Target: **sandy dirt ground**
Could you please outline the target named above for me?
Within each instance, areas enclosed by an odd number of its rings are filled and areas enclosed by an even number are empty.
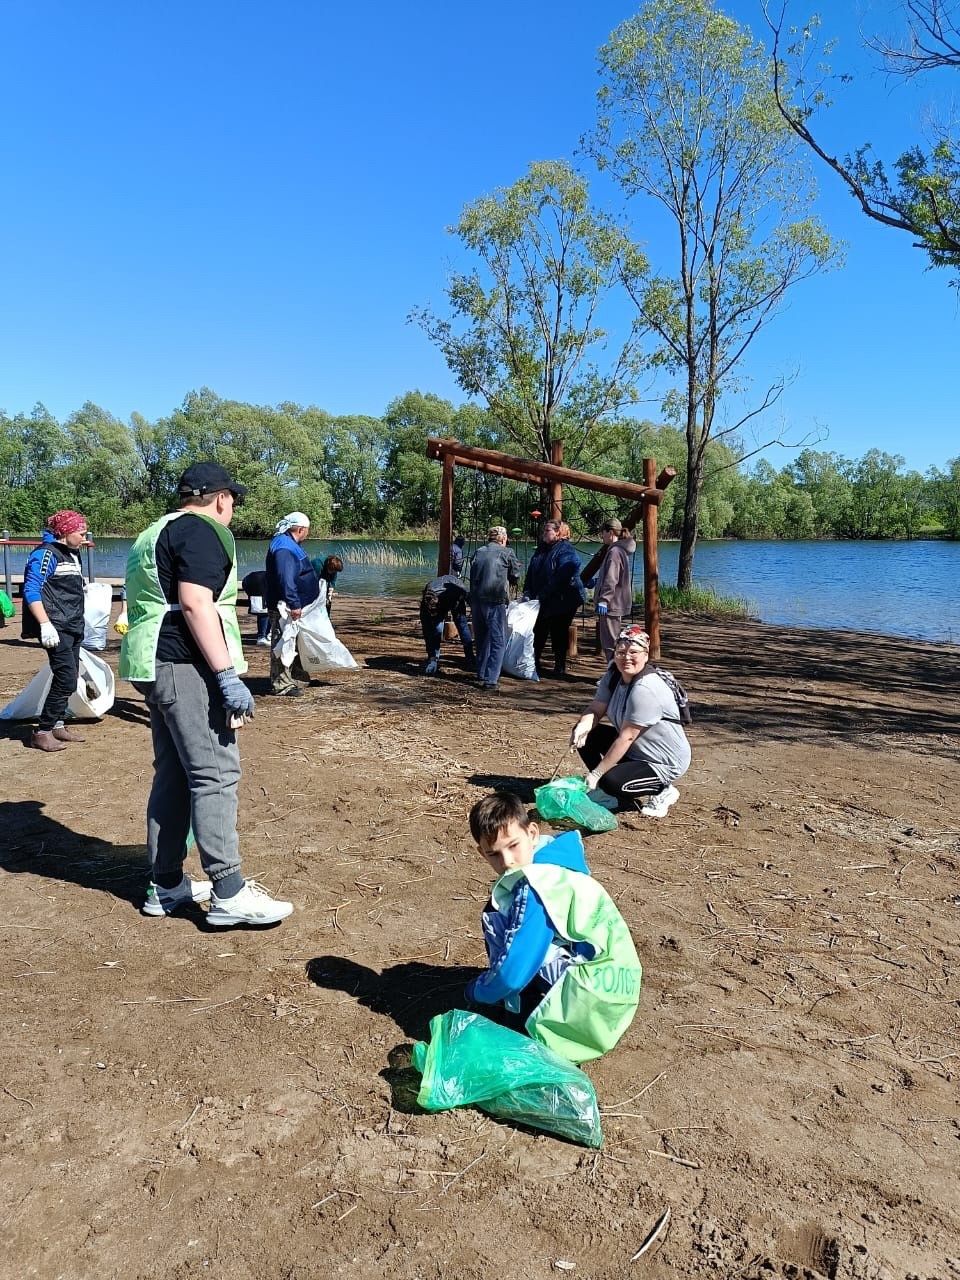
[[[599,1153],[501,1124],[471,1109],[428,1116],[411,1108],[409,1049],[435,1014],[454,1006],[483,957],[478,915],[490,881],[465,829],[468,806],[493,785],[512,785],[525,796],[550,773],[601,669],[596,657],[580,657],[567,684],[506,681],[499,696],[475,692],[452,648],[441,679],[420,678],[415,602],[340,599],[333,618],[361,667],[311,687],[300,701],[266,698],[266,653],[249,648],[258,717],[244,730],[241,829],[245,870],[297,905],[291,921],[271,931],[207,931],[202,911],[158,921],[138,914],[148,874],[142,832],[152,762],[144,704],[128,685],[84,744],[54,757],[25,749],[20,726],[0,730],[3,1032],[0,1053],[0,1275],[7,1277],[230,1277],[234,1280],[501,1278],[741,1277],[745,1280],[956,1280],[960,1275],[960,766],[960,650],[886,638],[668,618],[663,657],[691,691],[694,764],[666,821],[623,816],[617,831],[587,838],[588,859],[630,923],[646,971],[639,1015],[619,1048],[588,1068],[601,1104],[606,1143]],[[0,702],[20,689],[39,662],[14,625],[0,632]],[[629,1261],[668,1206],[668,1231],[636,1264]]]

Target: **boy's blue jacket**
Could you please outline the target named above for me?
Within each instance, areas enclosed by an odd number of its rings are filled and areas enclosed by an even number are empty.
[[[493,1004],[507,1000],[523,991],[539,972],[554,941],[554,932],[541,900],[526,880],[520,880],[513,893],[504,931],[485,929],[488,948],[494,948],[488,971],[472,981],[466,989],[466,998],[480,1004]],[[534,863],[546,863],[590,875],[579,831],[570,831],[549,840],[534,852]],[[584,942],[582,953],[590,960],[594,954],[594,949]]]
[[[287,532],[274,536],[269,547],[266,560],[267,585],[266,598],[267,609],[276,609],[281,600],[291,609],[302,609],[316,600],[320,592],[319,578],[313,564],[299,543]]]

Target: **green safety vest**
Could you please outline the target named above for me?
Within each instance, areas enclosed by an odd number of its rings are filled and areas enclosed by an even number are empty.
[[[550,864],[533,864],[507,872],[493,887],[492,898],[497,909],[505,910],[516,882],[524,876],[543,904],[556,936],[569,942],[586,942],[596,950],[595,958],[571,964],[526,1021],[526,1032],[575,1064],[595,1058],[612,1049],[631,1024],[639,1002],[642,969],[629,929],[607,891],[589,875]]]
[[[169,523],[185,514],[193,514],[204,520],[216,531],[231,562],[231,569],[225,585],[216,602],[230,658],[238,675],[247,670],[236,611],[237,575],[235,540],[229,529],[197,511],[177,511],[160,518],[143,531],[134,542],[127,561],[126,576],[127,611],[129,628],[122,641],[119,668],[120,677],[132,681],[153,681],[156,677],[156,651],[163,619],[171,609],[162,590],[157,570],[156,545],[161,532]]]

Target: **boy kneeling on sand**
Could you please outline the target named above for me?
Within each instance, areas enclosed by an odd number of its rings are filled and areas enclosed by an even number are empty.
[[[499,791],[475,803],[469,814],[470,829],[482,855],[498,875],[482,918],[490,969],[467,985],[466,998],[479,1005],[502,1005],[520,1018],[527,1033],[573,1063],[579,1063],[603,1055],[619,1041],[631,1023],[638,1005],[642,970],[629,929],[606,890],[590,876],[579,831],[569,831],[554,837],[543,835],[516,794]]]

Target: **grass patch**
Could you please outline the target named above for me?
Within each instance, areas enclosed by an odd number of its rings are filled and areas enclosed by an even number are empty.
[[[661,584],[659,590],[661,611],[707,614],[724,618],[749,620],[758,618],[757,610],[744,598],[724,596],[707,587],[693,587],[686,589]],[[643,595],[641,591],[635,595],[636,602],[642,605]]]
[[[427,568],[428,563],[421,548],[399,548],[383,542],[371,542],[362,546],[337,549],[346,564],[399,568]]]

